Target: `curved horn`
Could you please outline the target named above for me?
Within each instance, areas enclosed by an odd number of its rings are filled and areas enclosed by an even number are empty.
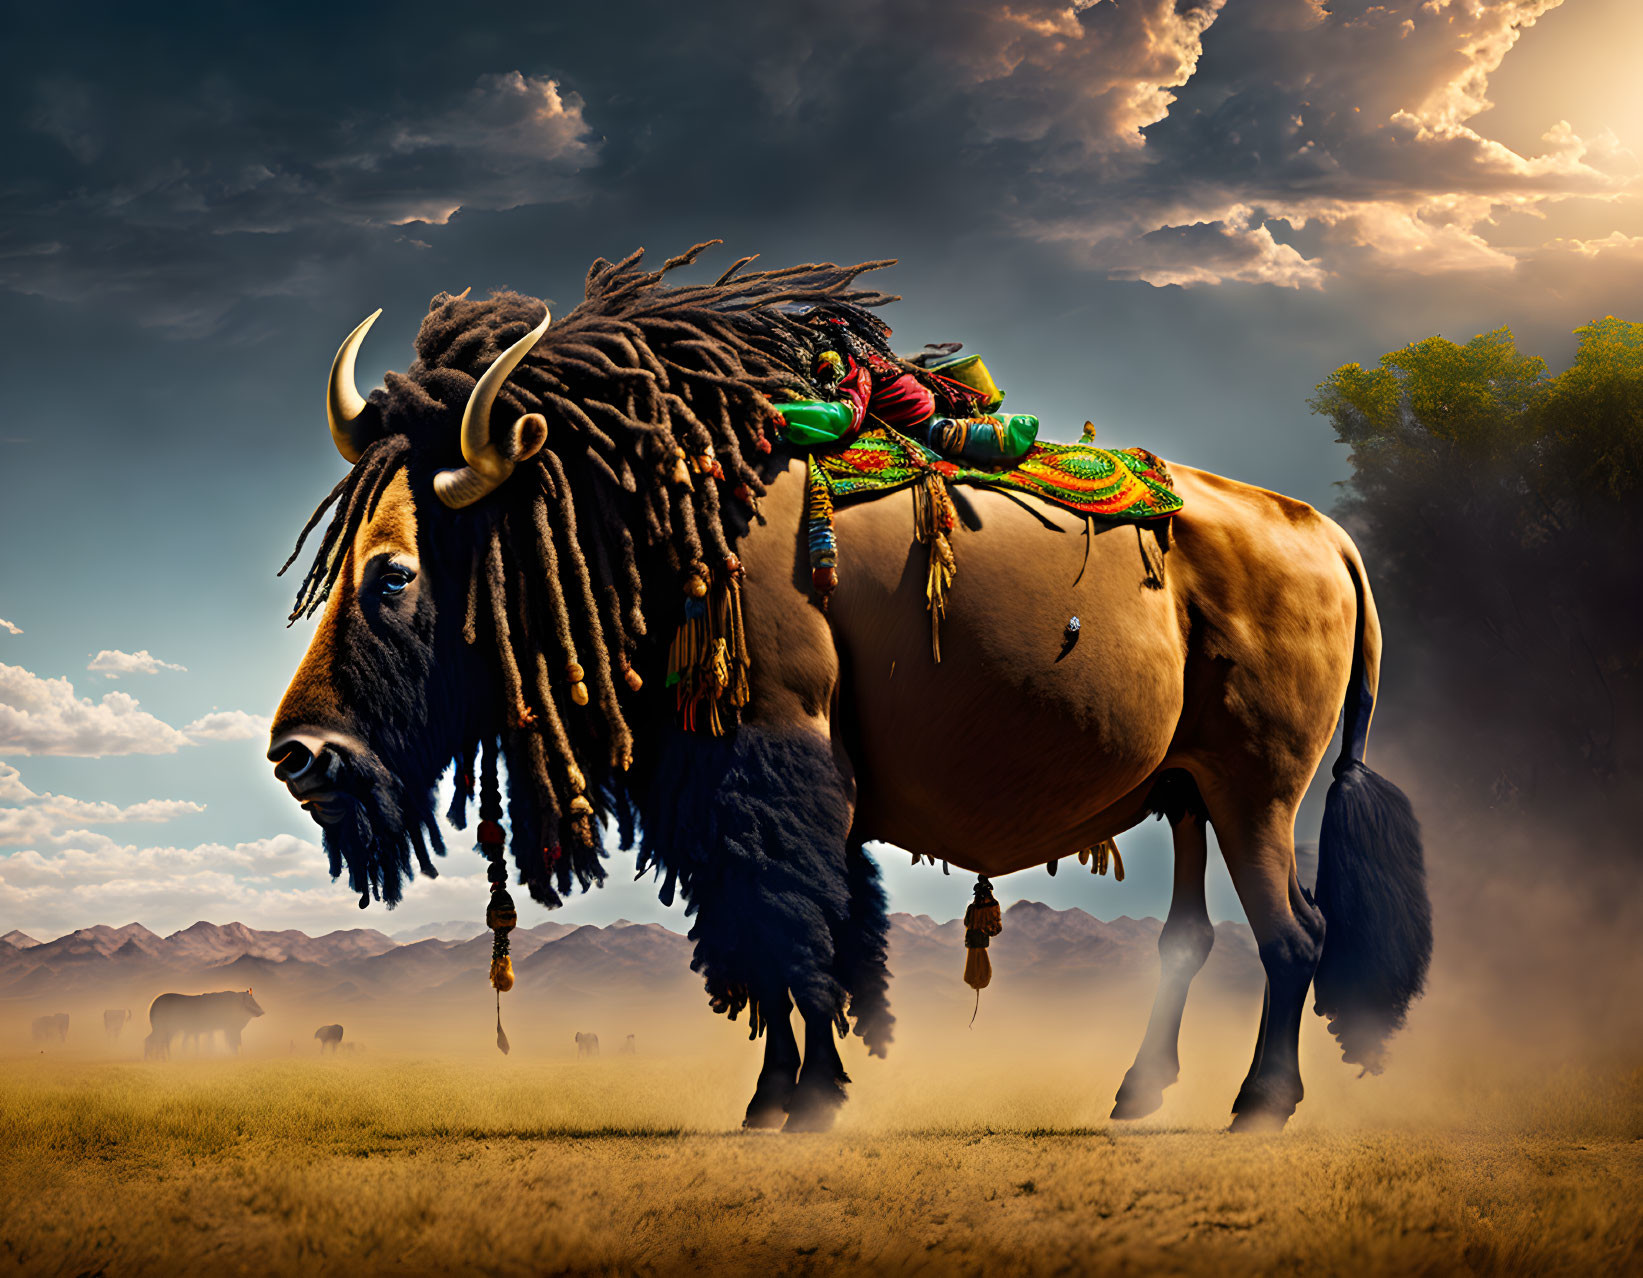
[[[350,463],[356,463],[372,440],[362,428],[367,424],[359,420],[367,406],[365,399],[359,395],[355,383],[355,363],[358,351],[367,333],[382,312],[380,307],[355,328],[340,347],[332,366],[327,393],[327,412],[330,431],[339,452]]]
[[[505,449],[494,436],[490,419],[492,406],[506,380],[547,331],[552,315],[545,312],[542,322],[502,353],[478,381],[465,408],[461,429],[461,444],[466,466],[436,473],[433,486],[440,501],[453,510],[473,504],[505,482],[518,462],[533,456],[546,443],[547,421],[538,413],[525,414],[513,424],[513,446]]]

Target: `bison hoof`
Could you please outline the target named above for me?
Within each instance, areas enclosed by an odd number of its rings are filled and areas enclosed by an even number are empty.
[[[1229,1132],[1244,1134],[1276,1133],[1283,1129],[1289,1116],[1288,1112],[1279,1112],[1263,1109],[1248,1109],[1235,1114],[1228,1128]]]
[[[1119,1091],[1110,1117],[1117,1120],[1135,1120],[1149,1116],[1161,1108],[1163,1103],[1163,1088],[1144,1084],[1133,1084],[1127,1079]]]
[[[845,1099],[838,1088],[823,1092],[801,1089],[795,1096],[783,1131],[791,1133],[825,1133],[832,1129],[838,1110]]]
[[[742,1124],[744,1129],[773,1129],[781,1127],[787,1116],[787,1108],[779,1102],[762,1099],[756,1096],[750,1103]]]
[[[1234,1115],[1229,1130],[1238,1133],[1276,1132],[1282,1129],[1301,1098],[1297,1088],[1292,1094],[1288,1089],[1278,1090],[1246,1082],[1234,1103]]]

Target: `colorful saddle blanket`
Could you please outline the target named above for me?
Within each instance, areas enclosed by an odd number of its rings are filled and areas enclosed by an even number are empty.
[[[1163,518],[1178,512],[1183,504],[1161,459],[1141,448],[1110,450],[1084,444],[1037,444],[1012,468],[994,471],[957,462],[883,425],[865,430],[842,449],[812,453],[812,463],[834,501],[870,497],[908,486],[933,472],[949,482],[996,488],[1032,495],[1080,514],[1123,523]]]
[[[834,501],[869,498],[911,486],[914,495],[914,537],[930,551],[926,596],[931,622],[933,659],[940,662],[940,623],[957,564],[949,537],[958,522],[947,485],[965,483],[1033,495],[1085,516],[1092,535],[1095,519],[1141,524],[1165,519],[1183,508],[1163,461],[1144,449],[1108,450],[1089,445],[1036,444],[1012,469],[994,471],[958,463],[881,424],[862,432],[845,447],[809,453],[806,534],[817,602],[824,610],[838,582],[839,551],[833,523]]]

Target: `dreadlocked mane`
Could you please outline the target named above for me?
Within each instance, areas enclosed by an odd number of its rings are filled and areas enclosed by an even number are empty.
[[[810,265],[742,274],[753,258],[741,258],[712,284],[670,287],[665,278],[719,241],[710,240],[649,271],[640,268],[643,249],[614,264],[601,258],[588,271],[583,302],[554,324],[505,384],[491,412],[498,423],[539,412],[550,422],[547,445],[495,492],[464,511],[439,510],[439,554],[465,582],[465,599],[442,590],[441,607],[459,609],[462,639],[482,658],[494,686],[454,695],[492,697],[493,709],[460,729],[452,823],[464,829],[477,759],[483,788],[495,793],[498,757],[504,759],[512,853],[522,882],[537,901],[556,907],[575,881],[583,889],[605,877],[594,820],[616,819],[624,848],[634,842],[635,729],[662,718],[662,661],[688,595],[736,590],[742,568],[733,549],[765,490],[760,467],[773,450],[774,399],[818,395],[809,375],[819,338],[800,312],[822,304],[857,338],[880,348],[888,331],[869,310],[896,298],[855,286],[859,275],[889,262]],[[286,568],[327,513],[331,515],[290,617],[311,617],[329,598],[357,532],[398,470],[460,465],[456,425],[477,380],[500,354],[541,319],[543,303],[510,291],[482,300],[443,294],[435,298],[415,340],[416,361],[370,396],[368,410],[379,417],[378,438],[309,518]],[[438,848],[431,782],[425,796],[398,794],[400,845],[374,847],[372,867],[349,865],[352,886],[393,903],[413,863],[431,874],[423,834]]]

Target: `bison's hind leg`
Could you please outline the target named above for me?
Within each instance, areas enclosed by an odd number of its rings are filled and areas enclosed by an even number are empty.
[[[1201,802],[1189,781],[1190,801],[1185,797],[1167,813],[1172,824],[1175,860],[1173,893],[1169,911],[1159,938],[1160,981],[1143,1043],[1119,1090],[1111,1117],[1118,1119],[1137,1119],[1152,1114],[1163,1105],[1163,1092],[1179,1078],[1178,1037],[1191,982],[1204,965],[1214,944],[1214,930],[1207,911],[1204,886],[1207,860],[1206,818]]]
[[[1267,992],[1253,1061],[1234,1104],[1232,1131],[1281,1129],[1304,1095],[1298,1060],[1298,1037],[1307,995],[1322,952],[1325,928],[1323,916],[1302,893],[1296,873],[1293,844],[1295,800],[1258,808],[1227,795],[1208,794],[1211,816],[1231,877],[1256,940],[1267,979]]]

